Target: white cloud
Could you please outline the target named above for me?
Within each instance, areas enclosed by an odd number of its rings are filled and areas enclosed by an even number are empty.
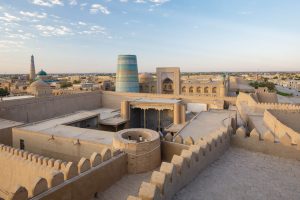
[[[83,26],[87,25],[85,22],[79,21],[78,24]]]
[[[31,0],[32,3],[36,5],[48,7],[52,7],[57,5],[61,6],[65,5],[64,4],[62,0]]]
[[[69,4],[72,6],[74,6],[78,4],[77,0],[69,0]]]
[[[10,15],[10,14],[5,12],[3,15],[5,16],[0,17],[0,20],[8,22],[11,22],[20,21],[20,18],[16,17],[17,16]]]
[[[17,39],[26,40],[31,39],[35,37],[33,34],[29,33],[19,32],[21,30],[17,31],[20,33],[16,33],[8,35],[7,37],[13,39]]]
[[[91,4],[90,13],[93,14],[98,14],[96,13],[100,12],[107,15],[110,14],[110,11],[105,7],[100,4],[93,4],[92,6]]]
[[[7,40],[0,40],[0,49],[5,48],[18,48],[23,47],[24,42],[23,41]]]
[[[89,29],[82,31],[81,31],[78,33],[82,35],[84,34],[89,35],[96,34],[100,34],[107,35],[106,30],[106,28],[104,27],[99,26],[95,25],[90,27],[89,28]]]
[[[82,10],[89,4],[85,3],[81,3],[80,6],[80,10]]]
[[[35,28],[39,31],[41,35],[46,36],[60,36],[71,35],[73,34],[71,29],[68,28],[64,26],[56,26],[58,27],[50,26],[40,25],[36,25]]]
[[[120,0],[120,2],[124,3],[128,2],[128,0]]]
[[[20,11],[20,14],[24,16],[29,17],[35,18],[42,19],[47,17],[47,13],[42,13],[40,14],[36,12],[30,12]]]
[[[149,0],[150,2],[155,4],[158,5],[160,5],[168,2],[171,0]]]
[[[144,0],[135,0],[135,3],[146,3],[146,1]]]

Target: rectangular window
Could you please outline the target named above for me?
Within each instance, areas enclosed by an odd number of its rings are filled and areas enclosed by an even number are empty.
[[[25,150],[25,143],[23,139],[20,139],[20,148],[21,150]]]

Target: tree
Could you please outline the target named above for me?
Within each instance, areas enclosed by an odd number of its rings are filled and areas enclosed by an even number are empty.
[[[65,88],[73,86],[72,85],[72,83],[68,82],[62,82],[61,84],[61,88]]]
[[[75,80],[74,79],[73,84],[80,84],[82,82],[78,80]]]
[[[2,100],[2,97],[7,96],[10,94],[7,88],[3,89],[4,88],[0,88],[0,97]]]

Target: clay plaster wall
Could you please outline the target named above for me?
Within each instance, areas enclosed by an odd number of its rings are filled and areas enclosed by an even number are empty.
[[[33,200],[87,200],[93,198],[95,193],[104,191],[123,177],[127,172],[127,154],[121,153],[105,161],[102,156],[102,162],[97,165],[93,167],[89,168],[80,175],[75,177],[64,183],[32,199]]]
[[[61,184],[64,180],[64,174],[58,169],[52,167],[48,167],[42,164],[41,158],[27,154],[22,151],[4,145],[0,145],[0,185],[0,197],[7,199],[11,199],[12,194],[15,194],[12,196],[20,196],[20,200],[21,199],[27,199],[27,197],[31,197],[39,194],[57,185]],[[15,198],[19,199],[19,197]]]
[[[0,102],[0,117],[6,119],[21,122],[34,122],[55,117],[66,114],[81,110],[90,110],[102,107],[101,106],[101,95],[99,91],[97,92],[90,92],[75,94],[57,96],[53,96],[36,98],[25,99],[6,101]]]
[[[295,144],[299,144],[300,146],[300,133],[297,128],[299,125],[299,119],[297,116],[299,116],[299,111],[290,112],[286,111],[272,110],[266,110],[265,109],[263,121],[264,119],[264,124],[269,128],[276,137],[280,139],[286,135],[290,138],[294,145]],[[290,123],[292,124],[287,124],[285,123]],[[290,125],[294,125],[295,126],[290,126]],[[297,115],[295,116],[297,117],[293,116],[293,115]]]
[[[184,150],[188,150],[189,148],[189,146],[187,145],[171,142],[165,141],[161,141],[162,156],[162,160],[166,162],[171,162],[172,159],[174,155],[180,155],[183,149]]]
[[[79,162],[76,165],[71,162],[68,163],[61,160],[52,159],[28,152],[3,145],[0,145],[0,161],[7,164],[0,165],[0,198],[19,200],[24,200],[33,197],[32,199],[79,200],[92,198],[96,192],[102,192],[117,181],[127,173],[127,155],[118,151],[112,153],[110,149],[105,149],[100,152],[102,153],[94,153],[87,158],[81,158]],[[6,181],[12,179],[14,180]]]
[[[279,121],[288,126],[299,133],[300,133],[300,125],[299,121],[300,117],[300,109],[299,111],[295,110],[287,111],[289,110],[280,111],[282,110],[269,110],[267,111],[279,120],[277,121]]]
[[[299,105],[291,104],[271,103],[258,103],[256,99],[255,101],[256,95],[257,94],[248,94],[240,92],[237,98],[236,105],[241,116],[244,122],[247,123],[248,121],[248,115],[251,114],[263,114],[266,109],[279,110],[300,110],[300,106]]]
[[[0,143],[3,144],[7,145],[12,146],[12,129],[10,126],[9,128],[1,129],[0,130]]]
[[[79,145],[77,140],[75,139],[63,137],[55,136],[53,138],[49,135],[31,131],[17,128],[13,128],[13,147],[20,148],[20,140],[23,139],[25,144],[25,150],[29,151],[33,153],[40,154],[46,156],[68,161],[77,162],[83,157],[90,157],[91,154],[95,152],[100,153],[103,149],[111,147],[107,145],[99,143],[79,140]]]
[[[181,189],[196,177],[197,174],[199,173],[226,151],[229,146],[230,142],[230,136],[233,128],[229,127],[225,130],[220,130],[213,133],[200,140],[193,145],[189,145],[189,149],[181,151],[180,155],[174,155],[170,163],[168,162],[162,162],[161,166],[159,170],[153,172],[149,182],[143,182],[139,189],[138,197],[130,196],[126,199],[129,200],[147,199],[151,200],[170,199]]]
[[[250,133],[250,137],[245,137],[245,133],[242,131],[237,131],[237,133],[231,137],[231,145],[237,147],[246,149],[250,151],[259,152],[280,157],[282,157],[292,159],[300,160],[300,144],[296,145],[292,144],[292,140],[286,135],[278,139],[269,131],[268,131],[264,133],[260,133],[255,129],[253,129]]]
[[[255,93],[257,97],[258,101],[258,102],[263,103],[278,103],[278,101],[277,94],[275,93],[259,92],[257,93]]]
[[[108,91],[102,91],[102,106],[105,107],[116,108],[120,108],[121,102],[121,101],[133,99],[138,98],[160,98],[164,99],[171,98],[182,99],[184,103],[204,103],[208,104],[208,108],[216,108],[223,109],[223,103],[225,100],[225,104],[228,105],[230,104],[235,105],[236,98],[234,97],[213,97],[197,96],[175,95],[161,94],[139,93],[119,93]]]

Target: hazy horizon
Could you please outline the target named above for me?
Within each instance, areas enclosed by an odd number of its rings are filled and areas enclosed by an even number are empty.
[[[298,10],[300,2],[295,0],[263,0],[242,1],[238,0],[188,0],[184,1],[174,0],[27,0],[15,2],[0,0],[0,69],[0,74],[24,74],[29,72],[31,54],[35,55],[36,72],[42,69],[49,73],[116,73],[117,59],[118,54],[136,54],[138,60],[139,72],[154,72],[156,67],[175,66],[180,67],[182,72],[223,72],[299,71],[300,63],[299,55],[300,49],[300,14]]]

